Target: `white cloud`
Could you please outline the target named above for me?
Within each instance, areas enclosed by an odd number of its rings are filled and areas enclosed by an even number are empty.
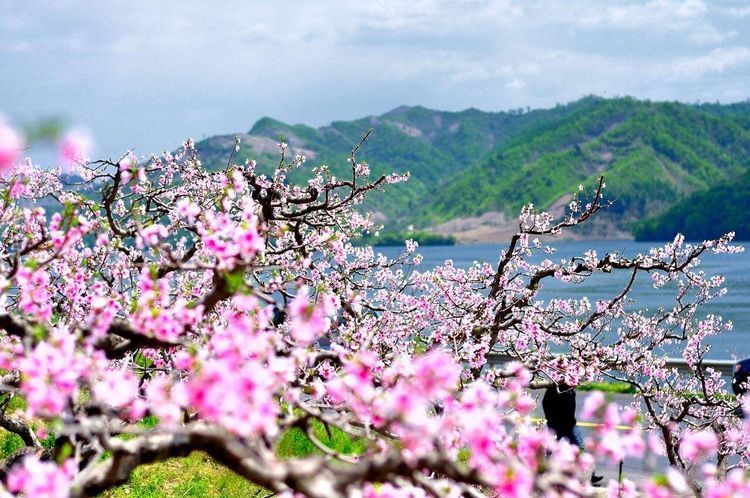
[[[718,48],[713,50],[706,54],[693,57],[683,57],[669,64],[665,76],[672,79],[698,79],[711,74],[720,74],[736,67],[746,65],[750,60],[750,48],[742,46],[727,48]]]
[[[693,0],[415,0],[408,2],[393,0],[296,2],[289,0],[186,2],[171,0],[156,2],[60,0],[52,3],[26,0],[13,9],[0,10],[0,78],[3,82],[2,108],[16,117],[65,113],[75,122],[93,129],[105,150],[119,151],[135,145],[144,153],[181,140],[184,136],[246,130],[262,114],[284,120],[314,124],[378,113],[403,104],[418,104],[453,110],[469,107],[495,110],[566,102],[589,93],[686,100],[733,99],[745,91],[749,68],[750,26],[744,21],[750,10],[733,3]]]
[[[622,29],[638,29],[655,26],[668,29],[676,24],[683,25],[687,22],[703,19],[709,11],[706,5],[702,0],[651,0],[645,3],[635,2],[629,2],[603,5],[598,2],[590,2],[578,3],[578,15],[577,24],[581,26],[596,27],[608,27]]]
[[[689,40],[699,44],[718,44],[732,37],[733,33],[719,28],[713,18],[715,12],[721,12],[718,7],[700,0],[659,0],[616,2],[594,2],[587,0],[574,0],[561,6],[552,4],[553,11],[548,18],[553,23],[564,18],[571,25],[580,28],[606,31],[619,30],[635,32],[650,30],[644,34],[649,36],[680,33]]]
[[[688,35],[689,39],[699,44],[716,45],[736,37],[738,33],[736,30],[720,30],[710,24],[702,24],[689,31]]]

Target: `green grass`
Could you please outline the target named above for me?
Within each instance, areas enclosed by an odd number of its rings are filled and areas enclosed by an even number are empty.
[[[213,460],[206,453],[195,452],[186,457],[170,459],[162,462],[139,467],[132,474],[126,483],[100,495],[111,498],[132,497],[144,498],[159,497],[171,498],[184,497],[240,497],[269,496],[268,492],[259,486],[242,478]],[[362,439],[353,439],[337,428],[330,428],[329,432],[321,422],[312,421],[313,434],[323,444],[341,453],[352,455],[364,453],[367,443]],[[311,454],[320,452],[300,429],[294,428],[283,435],[277,448],[277,452],[280,457],[289,459],[306,457]],[[24,447],[22,439],[17,435],[0,429],[0,459],[5,459]],[[25,409],[25,399],[15,396],[8,404],[8,411],[12,412]],[[149,416],[142,420],[139,425],[146,430],[158,425],[157,417]],[[48,427],[48,437],[41,443],[47,448],[51,448],[55,441],[55,436],[52,432],[52,427]],[[102,461],[110,456],[105,454]],[[134,437],[121,436],[127,439]]]
[[[636,390],[634,386],[628,383],[622,382],[588,382],[590,383],[585,383],[578,386],[578,391],[601,391],[606,393],[621,394],[635,394]]]
[[[0,433],[0,455],[3,459],[7,457],[24,447],[23,441],[20,437],[15,434],[2,430]]]
[[[365,440],[361,439],[353,439],[341,430],[334,427],[330,427],[330,436],[321,422],[313,421],[313,433],[316,438],[325,445],[341,453],[349,455],[358,455],[364,453],[366,446]],[[277,448],[277,454],[283,458],[300,458],[305,457],[315,452],[319,452],[310,439],[299,428],[294,428],[283,435]]]
[[[214,461],[204,453],[196,452],[187,457],[170,459],[166,461],[138,468],[131,476],[127,483],[105,493],[101,496],[112,498],[131,497],[147,498],[156,497],[229,497],[268,496],[267,492],[260,487],[238,476]],[[365,441],[350,438],[340,430],[332,427],[330,438],[322,424],[313,422],[313,434],[324,444],[344,454],[361,454],[365,449]],[[283,435],[276,452],[283,458],[300,458],[319,451],[300,429],[295,428]],[[146,426],[154,422],[147,421]]]
[[[100,496],[111,498],[136,497],[141,498],[214,497],[241,497],[266,496],[270,494],[262,488],[240,477],[214,461],[204,453],[196,452],[187,457],[171,459],[166,461],[137,468],[133,473],[127,483],[104,493]]]
[[[577,387],[577,390],[582,391],[600,391],[609,394],[636,394],[637,390],[633,385],[625,382],[591,382],[582,384]],[[718,394],[714,395],[712,399],[731,401],[736,401],[736,396],[730,393],[724,395]],[[696,392],[683,392],[682,395],[687,398],[696,397],[694,398],[704,399],[705,397],[702,393]]]
[[[100,495],[109,498],[136,497],[140,498],[217,497],[238,497],[269,496],[267,491],[237,475],[201,452],[195,452],[186,457],[170,459],[162,462],[139,467],[132,474],[126,483]],[[364,453],[367,443],[361,439],[352,439],[339,429],[331,427],[330,434],[321,423],[313,420],[313,432],[316,438],[325,445],[341,453],[352,455]],[[279,456],[286,459],[301,458],[320,452],[300,429],[295,428],[284,434],[279,443],[277,450]],[[25,446],[19,436],[0,429],[0,458],[6,458]],[[146,428],[154,427],[159,421],[154,417],[148,417],[139,424]],[[50,434],[42,443],[48,448],[54,444],[54,435]],[[18,402],[14,399],[11,403],[21,408],[23,401],[19,398]]]
[[[238,497],[269,496],[268,491],[238,476],[213,460],[207,455],[201,452],[195,452],[187,457],[170,459],[163,462],[140,467],[134,471],[127,483],[104,493],[103,497],[112,498],[135,497],[141,498],[214,497]],[[331,428],[330,437],[323,424],[313,421],[313,432],[317,439],[327,446],[341,453],[348,454],[362,454],[367,446],[364,440],[351,438],[339,429]],[[319,451],[300,429],[294,428],[282,436],[277,449],[278,455],[283,458],[302,458]],[[142,423],[148,427],[153,426],[156,420],[152,418]]]

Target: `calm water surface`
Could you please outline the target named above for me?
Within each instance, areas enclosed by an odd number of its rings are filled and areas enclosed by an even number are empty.
[[[709,275],[725,275],[728,294],[703,306],[699,316],[716,313],[733,322],[735,330],[710,338],[709,343],[713,347],[708,357],[716,359],[731,359],[750,356],[750,250],[744,253],[731,255],[704,255],[701,259],[701,268]],[[620,292],[627,281],[628,275],[624,273],[603,274],[599,273],[580,284],[564,284],[553,279],[547,279],[541,298],[558,297],[578,297],[587,296],[593,301],[600,298],[612,298]],[[476,261],[496,263],[505,246],[500,244],[478,244],[472,245],[419,247],[424,260],[421,266],[424,269],[436,267],[450,258],[456,266],[466,268]],[[560,242],[552,245],[558,249],[556,253],[547,257],[555,261],[581,255],[588,249],[595,249],[600,257],[609,252],[617,251],[628,257],[647,252],[654,244],[620,240],[612,241]],[[671,308],[675,293],[673,288],[654,289],[648,276],[645,272],[637,280],[631,295],[635,300],[630,309],[655,309],[662,306]],[[377,249],[390,257],[401,254],[402,248],[383,247]]]

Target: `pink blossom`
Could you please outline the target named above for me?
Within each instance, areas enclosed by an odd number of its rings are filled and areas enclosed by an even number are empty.
[[[277,403],[270,394],[274,379],[270,376],[263,377],[256,374],[261,371],[258,365],[250,362],[237,369],[232,368],[230,364],[214,360],[209,360],[201,365],[200,372],[187,386],[188,399],[205,419],[219,423],[233,432],[244,436],[275,435],[278,429],[275,420],[280,411]]]
[[[113,408],[117,409],[122,408],[134,401],[138,393],[139,381],[131,369],[118,369],[116,370],[108,370],[103,373],[102,378],[94,385],[93,390],[94,395],[98,401]]]
[[[622,446],[620,437],[616,430],[612,429],[601,432],[596,449],[598,454],[607,457],[612,463],[616,463],[622,460],[625,456],[625,448]]]
[[[57,416],[66,408],[69,401],[78,391],[78,381],[85,373],[87,369],[85,359],[76,352],[75,338],[67,331],[61,329],[53,332],[49,340],[39,342],[29,354],[17,363],[22,375],[21,388],[27,399],[27,410],[30,415],[40,414],[50,416]]]
[[[494,477],[497,481],[494,487],[496,493],[500,496],[510,498],[527,498],[532,495],[533,485],[533,478],[528,468],[523,466],[509,467],[501,468]]]
[[[68,170],[73,166],[79,164],[83,164],[87,161],[93,145],[92,139],[88,133],[80,131],[72,131],[66,134],[61,140],[59,146],[60,152],[60,159],[64,169]]]
[[[697,463],[699,457],[704,456],[709,453],[716,451],[718,442],[716,435],[712,430],[707,429],[699,431],[685,431],[682,436],[679,448],[680,455],[691,463]]]
[[[18,199],[26,193],[26,189],[24,183],[21,181],[17,180],[12,183],[9,193],[10,197],[14,199]]]
[[[121,181],[127,184],[130,178],[131,172],[137,165],[138,159],[132,151],[128,151],[124,157],[119,161],[118,166],[119,170],[121,173]],[[126,173],[128,174],[128,179],[126,179],[122,176]]]
[[[302,287],[287,308],[289,315],[289,329],[292,336],[300,345],[309,345],[316,341],[321,335],[327,331],[330,325],[330,320],[325,311],[330,311],[323,298],[318,304],[310,301],[310,291],[308,287]]]
[[[449,354],[441,350],[435,350],[417,358],[415,362],[413,384],[415,389],[419,391],[421,395],[427,398],[441,398],[456,387],[461,372],[461,368]]]
[[[661,456],[665,455],[665,450],[663,441],[654,433],[649,433],[647,440],[648,447],[650,451],[656,455],[661,455]]]
[[[628,479],[624,478],[621,483],[615,480],[610,480],[607,485],[607,498],[636,498],[638,495],[638,491],[635,483]]]
[[[178,216],[185,219],[190,222],[192,222],[200,215],[201,211],[200,207],[189,199],[187,198],[182,198],[177,202],[176,207],[176,211]]]
[[[536,403],[532,397],[525,393],[520,394],[522,395],[517,396],[515,405],[517,410],[519,414],[523,415],[527,415],[533,410],[536,405]]]
[[[0,118],[0,175],[15,165],[19,155],[24,145],[21,136]]]
[[[264,246],[264,240],[259,234],[257,230],[257,223],[254,219],[247,223],[246,226],[240,228],[235,236],[235,240],[239,248],[239,252],[241,257],[246,260],[250,260],[259,252],[263,250]]]
[[[41,269],[33,270],[25,265],[19,269],[16,275],[16,280],[21,290],[19,305],[23,312],[37,320],[43,322],[49,321],[52,313],[51,293],[49,287],[50,282],[48,273]]]
[[[64,498],[69,496],[69,488],[76,470],[76,464],[73,459],[67,460],[61,467],[53,462],[41,462],[37,456],[28,456],[10,470],[6,481],[8,489],[20,496],[28,498]]]
[[[146,388],[146,396],[148,409],[155,415],[160,418],[160,423],[168,427],[173,427],[180,423],[182,419],[183,410],[187,405],[187,395],[184,385],[180,382],[175,382],[164,375],[159,375],[152,379],[148,384]]]
[[[599,410],[599,409],[605,402],[605,397],[603,392],[599,391],[593,391],[586,396],[581,414],[581,417],[586,420],[591,419],[592,415]]]
[[[162,224],[153,224],[143,229],[140,234],[138,241],[139,245],[144,246],[155,246],[168,237],[168,231]]]

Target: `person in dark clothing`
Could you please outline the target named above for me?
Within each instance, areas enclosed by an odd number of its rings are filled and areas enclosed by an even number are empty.
[[[285,311],[276,304],[273,308],[273,314],[271,320],[271,322],[274,327],[278,327],[286,321],[287,316]]]
[[[740,361],[735,365],[732,380],[732,390],[736,396],[742,396],[746,395],[750,387],[749,383],[750,373],[750,358],[745,359]],[[740,418],[745,418],[745,414],[741,406],[737,408],[736,413]]]
[[[545,393],[542,401],[542,405],[548,427],[556,434],[558,440],[564,439],[584,450],[583,441],[580,432],[577,427],[577,422],[575,417],[576,403],[576,397],[575,390],[569,386],[562,384],[561,385],[548,387]]]
[[[732,389],[735,395],[745,395],[748,391],[748,379],[750,376],[750,358],[748,358],[738,362],[734,368],[732,383]]]
[[[583,439],[577,425],[577,421],[575,417],[576,405],[576,396],[575,389],[564,384],[556,386],[551,386],[547,388],[542,400],[542,406],[547,422],[547,426],[555,433],[558,440],[564,439],[577,446],[583,451],[584,447]],[[592,484],[598,484],[604,477],[593,473],[591,479]]]

